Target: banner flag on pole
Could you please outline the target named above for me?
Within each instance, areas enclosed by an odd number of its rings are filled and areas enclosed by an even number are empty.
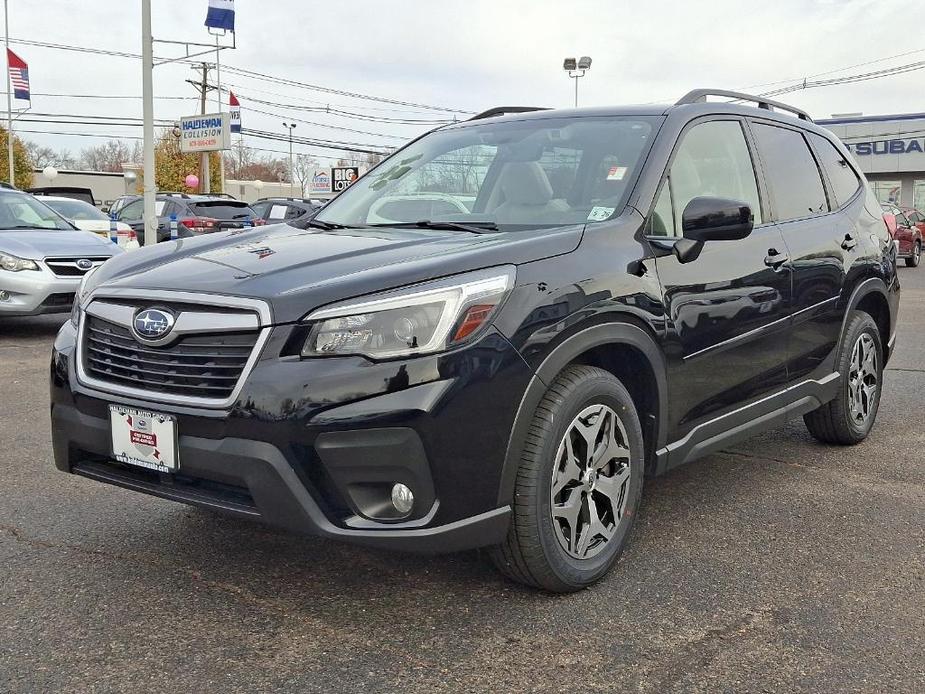
[[[234,6],[234,0],[208,0],[208,10],[205,22],[205,26],[211,29],[215,29],[234,32],[235,15]]]
[[[231,92],[229,92],[230,120],[230,131],[233,133],[240,133],[242,126],[240,104],[238,98]]]
[[[30,87],[27,63],[24,61],[11,50],[7,48],[7,55],[9,68],[10,78],[15,98],[25,100],[31,101],[30,92]]]

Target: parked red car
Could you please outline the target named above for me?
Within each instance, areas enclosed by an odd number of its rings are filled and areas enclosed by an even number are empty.
[[[920,261],[923,245],[923,235],[925,235],[925,216],[911,208],[901,209],[892,205],[882,204],[884,219],[893,239],[898,242],[898,256],[905,259],[907,267],[917,267]]]

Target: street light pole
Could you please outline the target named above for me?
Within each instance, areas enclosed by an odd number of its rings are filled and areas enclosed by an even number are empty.
[[[143,205],[144,227],[143,244],[147,246],[157,243],[157,223],[155,205],[156,184],[155,179],[153,105],[153,46],[151,16],[151,0],[141,0],[142,14],[142,55],[143,123],[143,154],[144,200]]]
[[[578,105],[578,80],[585,75],[588,70],[590,70],[592,59],[586,55],[577,60],[574,58],[565,58],[563,65],[563,69],[568,72],[568,76],[575,80],[575,93],[574,104],[577,109]]]
[[[298,126],[295,123],[291,124],[284,122],[282,125],[288,129],[289,140],[290,176],[290,192],[294,192],[294,166],[293,143],[293,130]],[[301,195],[297,196],[293,195],[293,197],[301,197]]]

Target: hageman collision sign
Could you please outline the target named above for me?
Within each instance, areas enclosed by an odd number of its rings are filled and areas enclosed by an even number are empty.
[[[218,113],[184,117],[180,118],[180,146],[182,152],[204,152],[230,149],[230,125],[227,113]]]

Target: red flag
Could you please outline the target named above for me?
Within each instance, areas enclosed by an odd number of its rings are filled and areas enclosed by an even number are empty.
[[[13,88],[15,98],[26,100],[30,100],[30,87],[27,63],[18,56],[11,50],[7,48],[7,54],[10,80]]]
[[[230,120],[230,132],[235,133],[242,133],[241,111],[238,98],[231,92],[229,92]]]
[[[233,93],[234,92],[229,92],[229,105],[232,106],[240,106],[239,102],[237,98]]]

